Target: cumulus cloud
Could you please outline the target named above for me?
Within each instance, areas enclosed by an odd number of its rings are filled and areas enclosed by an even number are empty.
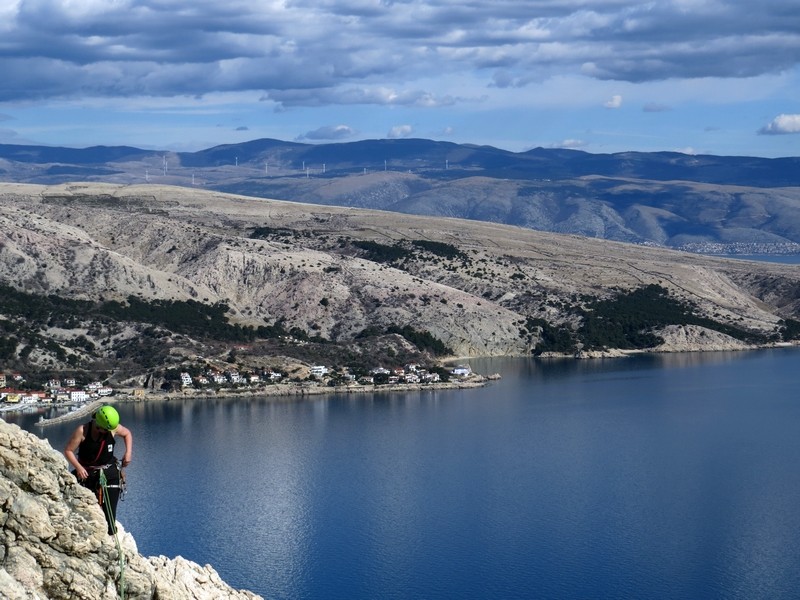
[[[587,146],[587,142],[583,140],[577,139],[566,139],[559,142],[554,143],[549,146],[550,148],[563,149],[574,149],[581,148]]]
[[[334,126],[324,126],[306,133],[298,137],[298,140],[340,140],[353,137],[357,132],[349,126],[345,125],[338,125]]]
[[[452,0],[295,0],[291,2],[106,0],[38,0],[6,3],[0,7],[0,70],[3,74],[0,101],[21,101],[54,98],[203,95],[218,92],[259,91],[281,106],[309,106],[333,104],[381,104],[435,108],[465,101],[436,80],[453,72],[497,90],[530,86],[557,74],[583,75],[599,79],[632,82],[693,78],[740,78],[782,72],[797,66],[799,46],[795,0],[763,0],[756,11],[746,2],[727,0],[711,2],[639,2],[635,0],[537,1],[534,10],[528,0],[477,3]]]
[[[613,95],[609,100],[604,103],[604,106],[609,109],[616,109],[622,106],[622,95]]]
[[[776,117],[768,124],[763,127],[759,130],[759,134],[766,135],[795,134],[800,133],[800,114],[781,114]]]
[[[410,137],[413,133],[413,127],[410,125],[399,125],[391,128],[387,135],[388,138],[393,139],[406,138]]]

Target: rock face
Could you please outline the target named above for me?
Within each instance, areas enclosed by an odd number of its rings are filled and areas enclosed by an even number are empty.
[[[251,592],[235,590],[225,583],[210,565],[201,566],[181,558],[145,557],[139,554],[133,536],[121,529],[119,534],[122,562],[113,536],[107,535],[104,517],[92,493],[80,486],[69,471],[67,461],[45,441],[0,420],[0,562],[0,597],[9,600],[45,599],[60,600],[110,600],[123,597],[132,600],[203,600],[220,599],[243,600],[261,598]]]

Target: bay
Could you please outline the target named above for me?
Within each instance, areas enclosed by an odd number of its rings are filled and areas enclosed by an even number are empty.
[[[525,359],[485,359],[469,361],[476,372],[502,374],[502,378],[481,389],[321,396],[308,400],[192,400],[118,405],[123,421],[135,434],[134,462],[127,470],[130,491],[119,507],[119,521],[133,534],[143,555],[178,556],[213,566],[229,584],[272,598],[296,599],[663,598],[795,598],[800,587],[800,445],[800,348],[748,352],[645,355],[622,359],[541,361]],[[5,415],[61,449],[75,423],[41,429],[35,425],[36,415]]]

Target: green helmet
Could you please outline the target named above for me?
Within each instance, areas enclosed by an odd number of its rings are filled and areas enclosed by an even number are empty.
[[[109,405],[104,405],[95,412],[94,419],[97,426],[108,431],[114,431],[119,424],[119,415],[115,408]]]

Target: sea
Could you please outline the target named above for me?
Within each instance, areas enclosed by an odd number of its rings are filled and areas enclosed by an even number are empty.
[[[134,461],[127,470],[128,489],[117,515],[144,555],[181,556],[201,564],[211,564],[226,582],[269,598],[293,600],[426,599],[797,599],[800,587],[800,347],[752,351],[640,355],[624,358],[582,360],[484,359],[468,361],[476,372],[502,376],[479,389],[325,395],[302,399],[275,398],[179,400],[116,405],[134,436]],[[41,428],[34,413],[3,415],[62,449],[75,423]]]

